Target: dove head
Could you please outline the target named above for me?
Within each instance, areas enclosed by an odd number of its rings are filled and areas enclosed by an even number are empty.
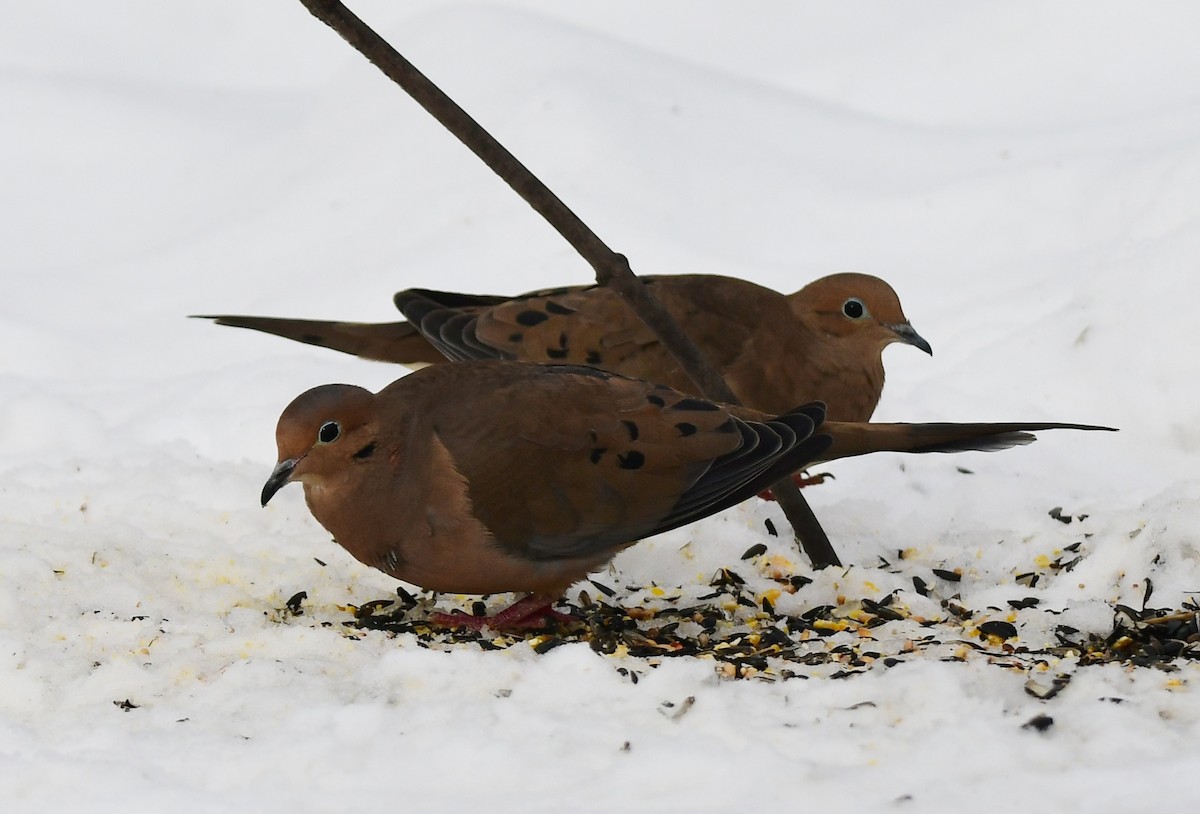
[[[298,480],[311,487],[320,488],[326,480],[356,463],[371,457],[375,450],[379,426],[377,396],[362,388],[341,383],[316,387],[300,395],[285,409],[278,422],[276,433],[279,461],[262,491],[262,506],[266,504],[277,491],[291,481]]]
[[[897,341],[912,345],[932,355],[932,347],[912,327],[903,312],[898,296],[888,283],[874,276],[855,273],[840,273],[818,279],[789,297],[796,316],[825,334],[877,347],[880,352],[889,344]]]

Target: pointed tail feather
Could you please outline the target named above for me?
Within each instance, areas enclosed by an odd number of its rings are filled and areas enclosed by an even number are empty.
[[[881,451],[909,452],[914,453],[974,451],[994,451],[1031,443],[1035,440],[1034,432],[1056,429],[1068,429],[1088,431],[1117,431],[1113,428],[1094,425],[1067,423],[930,423],[922,424],[884,423],[825,422],[818,431],[832,436],[833,442],[821,460],[827,461]]]
[[[434,348],[413,326],[406,322],[382,323],[362,323],[232,315],[199,315],[194,318],[212,319],[216,324],[256,330],[300,342],[327,348],[371,360],[410,365],[421,365],[445,362],[445,357]]]

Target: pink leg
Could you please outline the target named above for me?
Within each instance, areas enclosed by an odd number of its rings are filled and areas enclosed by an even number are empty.
[[[497,613],[489,616],[474,616],[461,613],[432,613],[429,619],[436,624],[449,627],[469,628],[477,631],[483,628],[516,630],[521,629],[538,629],[556,622],[567,624],[580,622],[577,618],[554,610],[550,607],[554,600],[542,595],[530,594]]]
[[[792,479],[798,488],[803,488],[818,485],[826,481],[834,479],[833,475],[829,473],[819,473],[815,475],[809,475],[805,472],[792,474]],[[762,492],[757,496],[761,499],[769,501],[774,501],[775,497],[769,489]]]

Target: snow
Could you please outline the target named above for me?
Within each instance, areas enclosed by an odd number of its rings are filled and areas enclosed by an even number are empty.
[[[0,313],[0,783],[7,811],[323,811],[374,808],[612,811],[851,806],[864,810],[958,811],[1003,805],[1034,811],[1180,810],[1195,797],[1200,721],[1195,662],[1174,672],[1054,658],[1040,668],[985,642],[981,652],[955,644],[986,619],[1012,620],[1031,651],[1053,645],[1056,624],[1105,635],[1120,603],[1172,608],[1200,592],[1200,379],[1190,302],[1200,296],[1200,104],[1194,4],[1093,2],[976,4],[631,2],[355,2],[354,8],[483,123],[642,273],[733,273],[788,292],[819,275],[851,268],[887,277],[936,356],[891,348],[880,420],[1072,420],[1116,425],[1120,434],[1046,433],[1032,446],[990,455],[872,457],[842,463],[808,496],[849,567],[812,574],[788,541],[763,531],[778,508],[757,502],[629,549],[599,581],[697,596],[717,569],[731,566],[761,591],[773,566],[815,579],[779,602],[793,612],[897,594],[913,613],[943,620],[942,645],[835,680],[836,664],[796,668],[808,680],[724,680],[709,660],[598,656],[586,646],[422,649],[413,637],[347,630],[348,607],[395,594],[395,583],[332,546],[293,486],[261,510],[256,499],[274,460],[273,423],[297,392],[330,380],[380,388],[402,371],[183,317],[193,313],[233,312],[390,321],[392,292],[412,285],[502,294],[590,279],[590,270],[526,206],[373,68],[294,2],[173,4],[53,0],[0,6],[0,179],[6,290]],[[912,623],[875,627],[877,650],[901,654]],[[1073,680],[1049,701],[1024,692],[1063,673]],[[955,596],[972,618],[955,628],[936,599]],[[1081,559],[1071,572],[1048,566],[1077,541]],[[308,592],[301,617],[281,610],[299,590]],[[930,569],[962,570],[961,583],[937,581]],[[754,543],[770,547],[758,562],[738,559]],[[616,597],[629,607],[654,598],[636,590]],[[1045,732],[1023,726],[1040,713],[1054,719]],[[1006,601],[1026,597],[1041,604],[1015,612]],[[914,575],[931,583],[931,598],[913,591]]]

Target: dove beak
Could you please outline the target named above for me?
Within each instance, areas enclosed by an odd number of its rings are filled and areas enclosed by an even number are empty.
[[[282,487],[288,483],[294,470],[300,459],[294,458],[283,460],[277,464],[264,486],[261,496],[261,505],[265,507],[270,500]]]
[[[892,324],[886,324],[883,326],[890,330],[897,336],[900,341],[913,346],[923,351],[932,356],[933,352],[931,345],[922,337],[916,332],[910,324],[906,322]]]

